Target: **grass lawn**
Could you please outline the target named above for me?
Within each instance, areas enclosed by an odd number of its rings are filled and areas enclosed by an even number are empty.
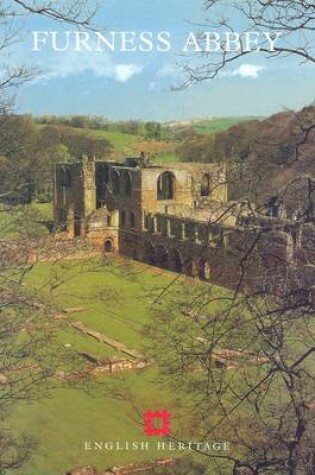
[[[156,448],[157,439],[148,437],[143,433],[142,414],[147,409],[157,410],[167,408],[175,415],[172,426],[178,433],[189,434],[189,428],[195,427],[189,410],[190,402],[185,397],[172,394],[158,378],[154,368],[129,372],[109,377],[97,378],[86,386],[86,391],[66,385],[52,390],[50,397],[31,404],[22,404],[15,409],[12,419],[14,428],[38,439],[38,446],[30,462],[16,473],[20,475],[63,475],[68,468],[90,464],[102,470],[108,466],[125,464],[131,462],[174,456],[174,452],[159,452]],[[142,264],[116,258],[111,262],[103,264],[97,261],[65,261],[57,263],[38,263],[28,277],[27,284],[41,299],[52,302],[59,308],[82,307],[84,311],[69,315],[70,320],[84,322],[87,326],[123,343],[132,349],[142,350],[146,340],[141,331],[144,324],[150,322],[150,308],[153,301],[174,278],[172,273],[151,268]],[[57,339],[63,345],[67,344],[77,351],[85,351],[97,357],[122,357],[115,350],[76,330],[58,330]],[[150,451],[84,451],[84,441],[149,441]],[[171,289],[175,292],[186,292],[194,286],[204,285],[190,280],[186,282],[177,281]]]
[[[89,464],[94,465],[101,470],[109,466],[144,460],[168,457],[170,452],[157,452],[155,445],[157,440],[144,436],[141,417],[136,414],[138,410],[140,415],[149,408],[160,409],[167,407],[171,412],[176,402],[172,402],[173,396],[156,382],[156,376],[153,370],[142,372],[126,374],[123,380],[117,377],[111,378],[110,384],[114,384],[116,391],[121,391],[126,397],[125,401],[108,395],[109,389],[97,387],[88,394],[84,391],[79,389],[64,388],[57,389],[51,393],[51,397],[30,405],[20,406],[15,412],[13,420],[19,429],[37,438],[39,445],[31,461],[19,471],[19,475],[49,475],[64,474],[66,469]],[[85,451],[84,446],[85,441],[95,441],[99,442],[112,441],[148,441],[150,445],[150,451]],[[176,406],[177,421],[176,427],[181,423],[178,406]]]
[[[111,263],[105,264],[94,261],[64,261],[53,264],[39,263],[29,277],[28,283],[40,294],[41,298],[48,299],[59,308],[80,307],[85,310],[68,316],[73,321],[81,321],[89,327],[125,344],[131,348],[140,350],[144,342],[144,338],[141,332],[143,325],[149,322],[149,308],[153,300],[170,281],[172,274],[161,270],[157,274],[151,271],[149,267],[129,261],[127,267],[124,260],[117,258]]]

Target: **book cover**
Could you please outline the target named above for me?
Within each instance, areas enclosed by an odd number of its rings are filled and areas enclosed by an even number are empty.
[[[315,165],[314,45],[315,7],[310,1],[255,0],[143,1],[6,0],[1,4],[0,149],[0,474],[35,475],[312,475],[315,471],[314,424],[314,333]]]

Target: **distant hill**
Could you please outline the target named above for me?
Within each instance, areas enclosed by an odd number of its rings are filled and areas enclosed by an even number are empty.
[[[72,135],[77,135],[81,137],[79,138],[85,137],[89,139],[101,140],[105,140],[109,142],[112,146],[111,157],[116,159],[136,153],[136,146],[140,139],[140,138],[134,135],[130,134],[95,129],[89,128],[79,128],[68,126],[62,126],[62,130],[67,131]],[[57,125],[37,125],[38,128],[43,130],[48,127],[51,131],[56,130],[61,127]]]
[[[193,126],[197,133],[202,134],[214,133],[226,130],[234,126],[243,122],[246,122],[254,120],[262,120],[264,117],[243,116],[245,117],[231,117],[217,118],[215,117],[211,119],[201,120],[193,124]]]
[[[82,141],[85,136],[87,143],[98,143],[100,153],[101,151],[101,141],[109,143],[110,147],[106,147],[104,158],[109,158],[117,160],[121,160],[128,156],[138,155],[142,152],[151,154],[154,159],[159,162],[176,162],[181,159],[177,152],[178,145],[184,140],[193,136],[197,137],[226,130],[230,127],[254,119],[251,117],[234,117],[218,118],[214,117],[193,119],[189,120],[168,122],[163,123],[134,121],[118,122],[103,119],[104,123],[97,123],[97,127],[92,126],[96,120],[100,121],[100,118],[95,118],[88,116],[75,116],[71,117],[63,116],[43,116],[36,119],[36,123],[39,130],[50,129],[52,134],[58,130],[63,130],[63,133],[73,137],[77,136]],[[145,126],[149,124],[157,124],[160,128],[160,140],[148,139]]]
[[[200,118],[185,120],[181,120],[169,122],[163,124],[166,128],[170,128],[173,132],[178,131],[183,131],[186,129],[193,129],[196,133],[201,134],[215,133],[217,132],[226,130],[233,126],[243,122],[254,120],[259,120],[264,119],[261,117],[245,116],[243,117],[216,117]]]

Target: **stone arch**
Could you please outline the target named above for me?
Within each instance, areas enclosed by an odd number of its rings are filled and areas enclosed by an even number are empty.
[[[178,273],[182,273],[183,271],[183,259],[181,253],[175,249],[171,249],[169,253],[169,265],[171,270]]]
[[[150,230],[151,229],[152,217],[151,215],[147,214],[145,214],[144,221],[144,226],[146,230]]]
[[[176,179],[174,174],[168,171],[166,171],[159,175],[157,182],[157,199],[160,200],[170,200],[174,199],[175,195],[175,191]]]
[[[69,166],[65,165],[62,165],[60,169],[59,181],[61,186],[64,187],[69,188],[71,185],[71,170]]]
[[[201,189],[200,193],[202,197],[205,197],[210,195],[211,193],[211,179],[209,174],[204,174],[201,179]]]
[[[114,252],[114,244],[112,239],[111,238],[107,238],[104,243],[104,249],[105,253],[110,253]]]

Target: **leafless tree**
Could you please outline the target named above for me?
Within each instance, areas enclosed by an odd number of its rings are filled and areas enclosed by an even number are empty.
[[[241,33],[252,32],[260,33],[269,32],[272,36],[281,31],[281,37],[275,46],[274,51],[270,51],[270,46],[265,38],[261,35],[257,46],[261,54],[269,58],[292,56],[303,63],[315,64],[314,34],[315,26],[315,9],[313,1],[297,0],[204,0],[203,4],[207,15],[206,20],[198,26],[200,31],[198,35],[202,45],[204,38],[204,31],[209,31],[221,33],[236,33],[240,32],[239,24],[244,25]],[[221,47],[219,51],[205,52],[200,53],[200,57],[197,66],[195,61],[185,67],[188,79],[187,84],[214,78],[224,69],[243,57],[247,57],[253,53],[246,48],[244,38],[241,34],[239,51],[226,51],[226,44],[223,38],[221,42]]]
[[[20,467],[29,459],[36,442],[22,434],[10,430],[8,415],[12,407],[18,402],[35,400],[44,395],[50,389],[52,379],[60,365],[60,346],[55,342],[54,330],[57,325],[52,308],[40,300],[40,297],[31,293],[24,283],[26,277],[33,266],[43,243],[43,237],[37,232],[35,211],[1,205],[0,214],[0,389],[0,473],[4,474]],[[27,19],[31,16],[46,17],[52,21],[70,24],[78,28],[90,28],[95,9],[87,7],[85,1],[25,0],[3,0],[0,7],[0,58],[2,69],[0,80],[0,113],[6,115],[11,114],[14,103],[14,93],[17,87],[38,73],[26,64],[12,66],[7,60],[9,53],[13,53],[15,44],[22,39],[25,33]],[[13,154],[16,143],[9,144],[6,135],[13,133],[6,125],[3,129],[4,133],[0,139],[8,144],[7,155]],[[27,183],[30,177],[24,177]],[[23,182],[18,184],[23,188]]]
[[[27,26],[27,20],[32,16],[44,17],[54,22],[66,23],[77,28],[92,28],[93,19],[96,12],[96,4],[86,2],[82,0],[77,1],[73,0],[64,1],[60,0],[5,0],[1,2],[0,11],[0,61],[1,65],[0,86],[1,95],[0,100],[0,114],[12,110],[14,93],[15,88],[21,85],[32,78],[39,73],[38,69],[32,67],[28,64],[20,64],[12,65],[12,62],[8,63],[7,59],[8,53],[14,51],[14,46],[24,38]]]
[[[228,270],[223,280],[231,290],[226,292],[210,284],[191,284],[179,294],[170,285],[153,306],[154,322],[147,330],[152,343],[149,353],[159,367],[162,379],[184,394],[190,394],[195,433],[204,441],[229,441],[231,451],[218,453],[200,452],[209,459],[209,466],[215,475],[239,474],[254,475],[314,475],[315,446],[312,441],[315,427],[314,378],[315,335],[313,322],[314,308],[313,286],[315,282],[313,252],[315,241],[313,218],[305,211],[294,224],[289,215],[285,220],[254,214],[241,233],[226,230],[228,241],[226,255]],[[299,229],[303,234],[309,232],[306,246],[305,235],[296,252],[288,254],[287,239],[291,234],[283,232],[283,226]],[[191,433],[179,431],[171,434],[174,439],[184,441]],[[299,198],[294,180],[292,196],[297,202]],[[282,239],[286,241],[286,245],[278,244]],[[210,233],[214,223],[209,222]],[[305,202],[305,210],[309,208]]]

